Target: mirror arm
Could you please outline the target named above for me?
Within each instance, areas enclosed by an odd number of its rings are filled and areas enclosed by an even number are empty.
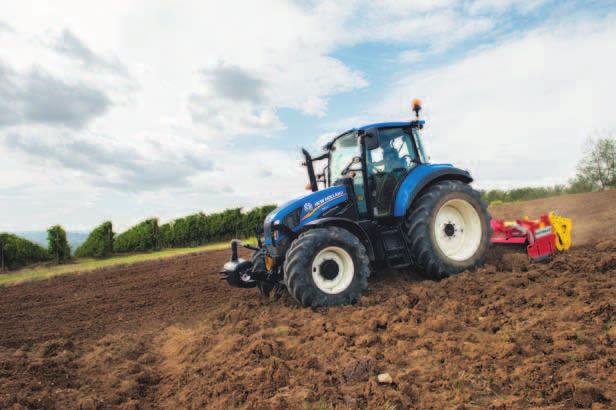
[[[356,157],[353,157],[349,164],[345,166],[345,168],[341,171],[341,175],[345,175],[350,171],[351,166],[357,163],[361,163],[361,157]]]
[[[325,159],[329,156],[329,152],[327,152],[317,157],[313,158],[312,159],[313,162]]]
[[[302,152],[305,158],[305,162],[304,164],[307,168],[309,179],[310,185],[312,192],[314,192],[318,191],[318,188],[317,181],[312,162],[313,161],[310,155],[307,150],[302,148]]]

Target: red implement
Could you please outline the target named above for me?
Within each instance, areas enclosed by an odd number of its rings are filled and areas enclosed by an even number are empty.
[[[556,235],[553,230],[550,215],[542,215],[539,220],[520,219],[513,221],[506,221],[493,219],[491,222],[493,233],[491,240],[492,244],[509,244],[526,245],[528,256],[534,261],[542,261],[548,259],[556,253]]]

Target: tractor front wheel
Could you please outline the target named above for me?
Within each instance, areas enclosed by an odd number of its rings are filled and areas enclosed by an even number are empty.
[[[481,265],[484,261],[486,252],[489,246],[491,232],[490,219],[485,202],[481,200],[479,193],[460,181],[441,181],[426,189],[409,212],[406,221],[406,237],[412,260],[420,272],[432,279],[441,279]]]
[[[302,305],[316,307],[349,304],[356,302],[367,287],[367,280],[370,274],[369,261],[365,247],[357,237],[346,230],[336,227],[325,227],[312,229],[300,235],[291,245],[286,255],[284,267],[284,276],[286,285],[291,295]]]

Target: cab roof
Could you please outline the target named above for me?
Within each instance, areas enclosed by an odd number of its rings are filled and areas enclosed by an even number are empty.
[[[361,130],[364,131],[371,128],[397,127],[407,127],[411,125],[411,122],[384,122],[380,123],[375,123],[362,126],[358,128],[353,128],[343,132],[336,136],[332,141],[332,142],[342,136],[352,132]]]
[[[329,150],[333,143],[339,138],[349,133],[357,131],[364,131],[373,128],[401,127],[408,127],[414,124],[418,123],[423,125],[425,120],[417,120],[419,121],[403,122],[389,122],[375,123],[366,125],[356,128],[350,129],[340,134],[335,137],[322,148],[325,150]]]
[[[372,128],[394,127],[407,127],[411,125],[411,123],[409,122],[384,122],[382,123],[377,123],[365,125],[361,127],[357,128],[357,130],[366,130]]]

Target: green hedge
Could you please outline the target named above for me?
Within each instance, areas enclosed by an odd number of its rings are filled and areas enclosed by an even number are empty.
[[[240,208],[229,209],[222,212],[206,215],[202,213],[195,214],[180,218],[160,226],[160,231],[163,247],[177,247],[196,246],[212,242],[227,240],[235,237],[242,238],[254,235],[256,226],[261,225],[268,213],[275,209],[274,205],[261,206],[243,214]]]
[[[241,212],[241,208],[236,208],[234,209],[228,209],[221,212],[212,214],[208,216],[208,223],[206,229],[206,237],[208,242],[212,242],[225,240],[241,236],[240,232],[242,229],[243,215]]]
[[[113,252],[113,248],[114,234],[111,221],[106,221],[91,232],[86,240],[75,252],[75,256],[80,257],[89,257],[102,258],[110,256]]]
[[[208,221],[206,215],[202,213],[198,213],[184,217],[179,218],[169,223],[161,225],[160,229],[163,247],[196,246],[204,243],[207,236],[207,225]]]
[[[255,228],[258,226],[263,229],[263,223],[266,216],[277,207],[274,205],[266,205],[264,206],[255,208],[248,212],[242,215],[242,219],[238,231],[238,237],[243,238],[253,236],[255,233]]]
[[[51,260],[50,255],[46,249],[32,242],[12,234],[4,233],[0,233],[0,245],[3,249],[0,253],[0,257],[4,261],[0,260],[0,269],[3,265],[7,269],[14,269],[33,263]]]
[[[189,247],[202,245],[208,243],[226,240],[233,238],[244,238],[254,235],[256,226],[262,226],[264,218],[276,207],[272,205],[260,206],[246,213],[241,213],[241,208],[229,209],[222,212],[210,214],[199,213],[176,219],[168,223],[160,225],[158,232],[159,243],[161,248],[178,247]],[[131,249],[132,252],[139,249]]]
[[[130,252],[151,251],[160,249],[162,242],[158,225],[158,221],[155,217],[142,222],[119,235],[114,239],[113,246],[113,251],[119,253]]]
[[[66,233],[64,229],[59,225],[55,225],[47,230],[48,236],[48,250],[50,255],[57,263],[61,263],[65,261],[70,259],[71,255],[71,251],[67,239]]]

